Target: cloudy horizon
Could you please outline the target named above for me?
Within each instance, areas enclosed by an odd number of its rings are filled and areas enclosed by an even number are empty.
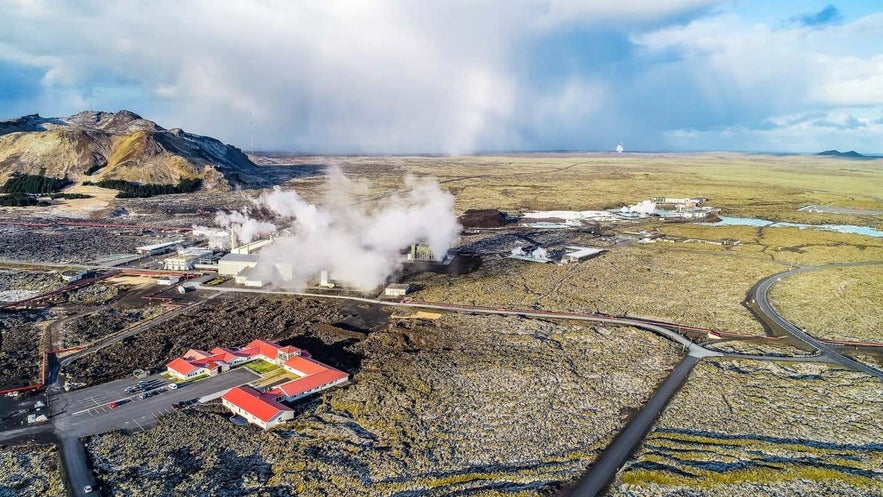
[[[307,2],[255,1],[185,2],[0,0],[0,120],[36,113],[49,117],[66,116],[85,110],[130,110],[165,127],[212,136],[244,149],[271,150],[310,154],[461,154],[508,151],[613,150],[621,143],[626,151],[686,151],[711,150],[814,153],[828,148],[874,154],[883,150],[883,9],[860,1],[807,1],[623,0],[616,2],[557,0],[409,2],[392,0]]]

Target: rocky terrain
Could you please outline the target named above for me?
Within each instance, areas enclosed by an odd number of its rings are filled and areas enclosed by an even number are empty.
[[[118,332],[129,326],[141,321],[155,317],[162,312],[162,307],[155,305],[136,309],[103,309],[94,313],[79,317],[66,322],[61,334],[61,347],[65,348],[79,345],[93,341]]]
[[[24,445],[0,446],[0,497],[61,497],[66,495],[60,471],[56,446],[48,445],[26,444]]]
[[[24,299],[42,292],[50,290],[59,286],[61,280],[56,274],[44,272],[35,272],[4,268],[0,270],[0,302],[10,302]]]
[[[45,311],[0,311],[0,389],[23,386],[40,382],[40,347],[43,337],[41,322],[49,318],[49,313]]]
[[[345,368],[355,367],[351,354],[342,348],[350,342],[341,342],[332,348],[333,357],[328,358],[325,342],[314,336],[303,336],[320,324],[344,322],[351,318],[337,305],[307,299],[267,298],[227,295],[215,299],[184,314],[95,353],[92,360],[74,362],[66,368],[67,374],[78,382],[95,384],[127,376],[135,366],[147,369],[164,370],[165,364],[192,348],[210,349],[217,346],[230,347],[240,346],[254,339],[260,338],[273,340],[298,339],[296,345],[323,357],[332,365]],[[90,336],[106,334],[101,321],[86,318],[75,324],[77,334]]]
[[[45,118],[33,115],[0,122],[0,182],[14,172],[36,174],[43,170],[47,176],[78,181],[86,180],[95,181],[115,179],[141,183],[160,184],[177,184],[181,179],[196,178],[202,179],[205,188],[224,188],[258,181],[257,168],[241,150],[209,137],[191,134],[178,129],[166,129],[129,111],[123,110],[115,113],[86,111],[65,118]]]
[[[95,260],[105,256],[120,254],[135,255],[135,247],[181,238],[180,236],[173,238],[169,235],[164,236],[132,230],[111,230],[99,228],[81,227],[51,228],[39,228],[23,226],[8,226],[0,225],[0,258],[10,260],[34,261],[58,263],[83,263]]]
[[[879,380],[863,374],[816,364],[781,365],[748,361],[723,361],[707,360],[698,365],[681,392],[675,397],[640,451],[619,475],[611,496],[735,496],[780,495],[883,496],[883,446],[880,442],[879,420],[883,418],[883,394]]]
[[[352,383],[296,404],[296,421],[268,432],[229,424],[227,411],[211,404],[163,418],[157,428],[136,434],[111,433],[90,438],[87,449],[103,487],[111,495],[207,494],[242,495],[548,495],[583,471],[678,359],[675,347],[659,337],[629,328],[566,325],[514,317],[447,315],[436,321],[397,319],[364,335],[351,325],[296,325],[289,328],[261,325],[262,317],[282,308],[272,301],[251,310],[259,314],[256,322],[227,319],[226,336],[239,332],[238,344],[258,330],[271,337],[292,336],[291,344],[302,345],[312,339],[325,345],[325,349],[307,346],[318,359],[340,364],[354,374]],[[335,347],[353,358],[345,365],[335,354]],[[185,339],[201,340],[210,324]]]

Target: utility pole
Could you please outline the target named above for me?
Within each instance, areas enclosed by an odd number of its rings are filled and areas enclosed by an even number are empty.
[[[250,126],[251,148],[251,155],[254,156],[254,142],[253,121],[253,114],[250,110]]]

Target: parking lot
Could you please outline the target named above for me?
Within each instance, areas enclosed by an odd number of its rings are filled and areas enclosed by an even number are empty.
[[[96,386],[59,394],[51,399],[50,407],[57,427],[65,434],[84,436],[121,429],[140,431],[156,424],[156,418],[174,412],[173,404],[191,401],[255,380],[258,376],[246,368],[239,368],[221,375],[181,385],[176,389],[168,389],[169,381],[159,374],[140,380],[133,378],[115,381]],[[136,392],[126,392],[126,388],[138,385],[143,380],[145,388]]]

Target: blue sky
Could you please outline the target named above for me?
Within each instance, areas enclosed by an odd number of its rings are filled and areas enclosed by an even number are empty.
[[[132,110],[168,128],[179,127],[248,148],[253,134],[256,149],[322,153],[466,153],[507,150],[612,150],[621,142],[627,150],[716,150],[810,152],[831,148],[883,153],[883,6],[871,1],[620,0],[616,2],[563,0],[329,1],[322,2],[252,1],[80,1],[0,0],[0,119],[33,113],[61,117],[83,110]]]

